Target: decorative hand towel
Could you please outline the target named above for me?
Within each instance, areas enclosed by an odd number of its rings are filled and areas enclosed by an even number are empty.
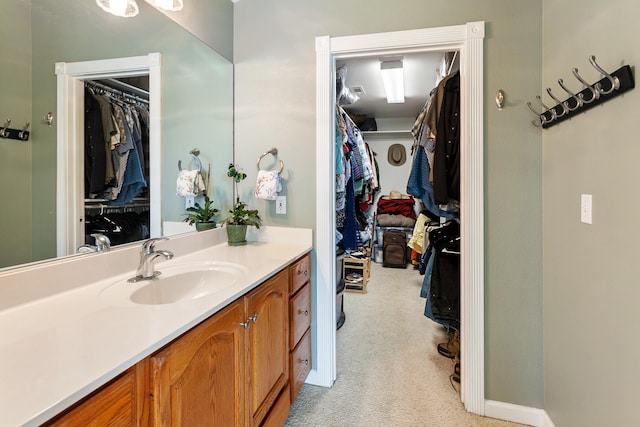
[[[203,176],[201,172],[197,170],[196,186],[196,190],[198,194],[201,194],[205,192],[206,188]]]
[[[182,197],[186,197],[195,196],[197,190],[199,171],[197,170],[180,170],[177,180],[177,195]]]
[[[282,189],[280,176],[278,171],[272,171],[260,170],[258,173],[255,191],[256,198],[268,200],[276,200],[277,195]]]

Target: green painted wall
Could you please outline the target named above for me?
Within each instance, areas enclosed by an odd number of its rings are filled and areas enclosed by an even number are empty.
[[[279,156],[285,163],[285,190],[288,214],[276,216],[273,204],[252,200],[268,224],[315,228],[315,36],[338,36],[456,25],[479,20],[486,21],[485,56],[485,145],[486,355],[486,398],[494,400],[541,408],[543,403],[542,324],[542,168],[541,133],[530,125],[531,115],[524,102],[540,91],[542,1],[489,0],[480,2],[457,0],[344,1],[340,0],[242,0],[234,5],[235,125],[236,161],[247,169],[249,182],[256,181],[255,158],[274,145],[279,148]],[[506,92],[507,106],[502,112],[495,108],[494,95],[499,88]],[[249,194],[250,184],[240,190]]]
[[[640,412],[637,408],[640,379],[640,367],[635,362],[640,354],[637,326],[640,322],[637,302],[640,298],[638,248],[640,199],[638,188],[640,181],[640,145],[638,141],[640,92],[636,89],[543,132],[544,224],[544,350],[545,408],[557,426],[640,426]],[[626,0],[612,0],[605,3],[594,0],[543,0],[543,87],[559,88],[556,81],[562,77],[575,92],[582,88],[570,71],[575,66],[590,84],[600,79],[599,73],[589,64],[588,57],[593,54],[605,70],[613,71],[626,64],[636,68],[640,62],[638,17],[640,13],[640,3]],[[580,194],[593,194],[593,225],[580,223]]]
[[[171,12],[162,12],[167,16],[182,26],[228,60],[233,62],[233,4],[231,0],[190,0],[184,2],[184,6],[181,11]]]
[[[31,143],[7,139],[0,139],[0,198],[4,207],[0,210],[0,237],[2,241],[0,253],[0,266],[28,262],[31,258],[31,231],[30,227],[31,215]],[[31,98],[31,35],[30,8],[21,1],[3,5],[3,12],[0,16],[0,52],[2,52],[2,62],[0,78],[0,127],[4,127],[8,118],[12,120],[10,127],[14,129],[22,129],[27,122],[32,122],[30,96]]]

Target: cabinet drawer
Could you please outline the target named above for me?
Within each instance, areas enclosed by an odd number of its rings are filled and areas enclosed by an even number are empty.
[[[308,375],[311,369],[312,364],[311,355],[311,338],[310,329],[308,329],[303,337],[290,355],[290,368],[291,376],[290,380],[291,392],[291,403],[294,402]]]
[[[293,349],[309,327],[311,322],[311,305],[310,284],[307,283],[291,298],[289,303],[290,307],[290,337],[289,341],[291,350]]]
[[[290,294],[293,294],[308,281],[309,281],[311,272],[310,269],[310,255],[308,254],[303,257],[294,263],[290,268]]]

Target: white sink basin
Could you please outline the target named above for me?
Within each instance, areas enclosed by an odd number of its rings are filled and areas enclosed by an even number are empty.
[[[120,300],[127,299],[134,304],[153,305],[171,304],[194,300],[217,292],[232,285],[247,272],[246,267],[238,264],[223,262],[204,262],[163,267],[161,265],[157,267],[161,274],[152,279],[131,283],[125,279],[114,283],[102,290],[101,297],[113,300]]]

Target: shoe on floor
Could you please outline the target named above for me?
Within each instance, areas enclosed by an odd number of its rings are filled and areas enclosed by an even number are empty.
[[[438,344],[437,349],[440,354],[450,359],[454,359],[460,350],[459,335],[456,331],[451,337],[448,342]]]

